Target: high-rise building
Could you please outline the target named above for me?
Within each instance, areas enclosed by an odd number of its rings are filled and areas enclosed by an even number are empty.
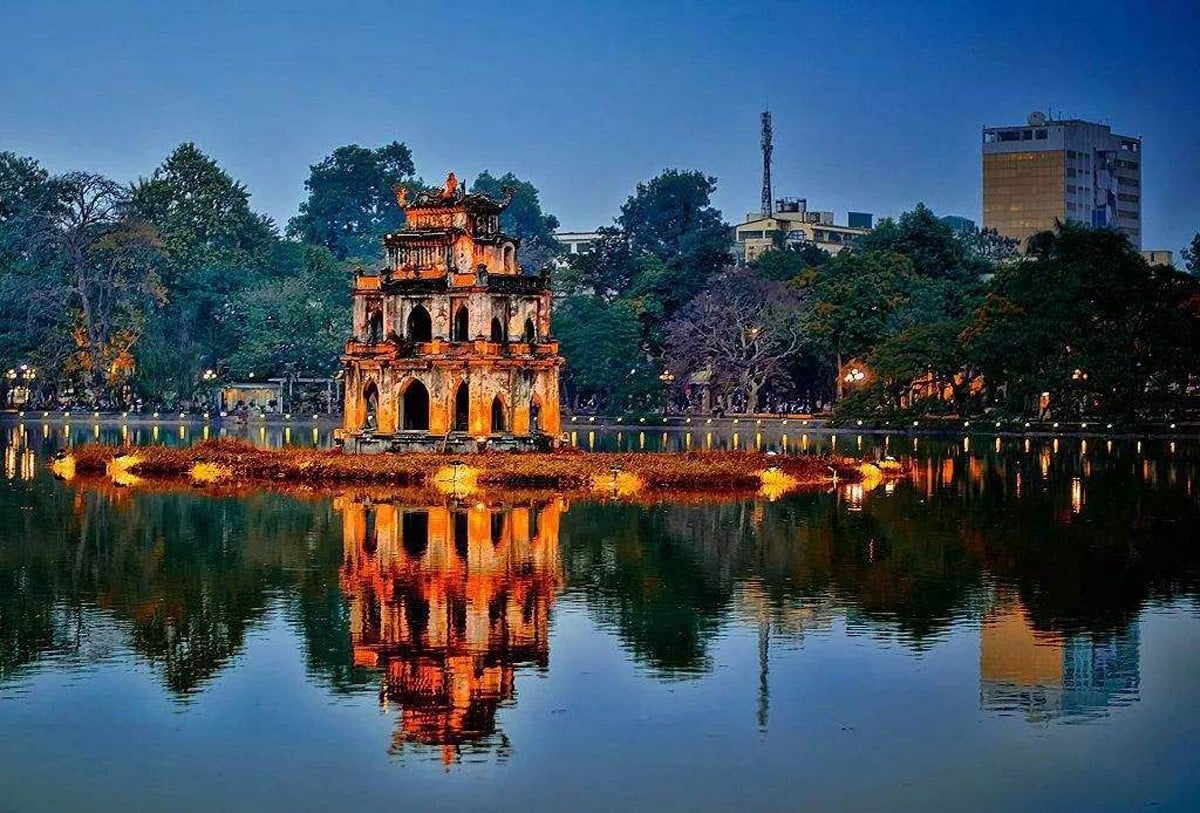
[[[984,128],[982,146],[983,190],[983,226],[1022,242],[1036,232],[1052,229],[1057,221],[1121,230],[1139,250],[1142,236],[1141,217],[1141,138],[1114,134],[1108,125],[1077,120],[1052,120],[1037,112],[1030,114],[1026,125]]]

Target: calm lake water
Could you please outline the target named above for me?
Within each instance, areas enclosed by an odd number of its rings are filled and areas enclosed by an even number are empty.
[[[1200,450],[1195,442],[1086,439],[838,437],[838,452],[913,459],[912,478],[868,491],[848,485],[771,501],[634,505],[483,493],[459,502],[426,504],[352,492],[302,497],[266,492],[237,496],[57,483],[45,471],[46,456],[79,429],[0,427],[5,466],[0,486],[0,810],[321,810],[363,807],[420,809],[659,810],[1195,810],[1200,804]],[[832,436],[794,434],[788,452],[829,451]],[[599,437],[598,445],[637,448],[636,432]],[[763,445],[785,450],[777,426]],[[754,445],[753,427],[737,443]]]

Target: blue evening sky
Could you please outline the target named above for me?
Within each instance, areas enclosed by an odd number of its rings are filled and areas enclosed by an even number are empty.
[[[1198,99],[1200,4],[1193,2],[978,3],[724,2],[663,3],[471,2],[78,2],[0,0],[0,148],[34,156],[51,170],[90,169],[128,180],[149,173],[178,142],[192,140],[250,188],[254,205],[284,223],[301,200],[308,167],[340,144],[380,145],[396,138],[407,143],[425,180],[439,180],[449,168],[470,180],[479,170],[512,171],[541,187],[544,205],[568,228],[585,229],[608,223],[636,183],[668,167],[703,169],[720,180],[716,202],[731,222],[759,206],[758,114],[767,103],[775,114],[775,195],[800,195],[843,220],[848,209],[895,215],[922,200],[937,211],[980,219],[980,127],[1021,122],[1034,108],[1110,122],[1119,132],[1144,137],[1144,246],[1178,251],[1200,227],[1200,105]]]

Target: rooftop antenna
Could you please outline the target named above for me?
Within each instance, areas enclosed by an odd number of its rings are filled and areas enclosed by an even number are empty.
[[[763,166],[761,211],[764,216],[771,216],[773,209],[772,204],[771,167],[771,158],[773,149],[772,138],[772,127],[771,114],[769,110],[765,110],[761,115],[761,121]]]

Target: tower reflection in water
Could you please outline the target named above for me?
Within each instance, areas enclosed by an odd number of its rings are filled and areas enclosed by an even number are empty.
[[[497,708],[515,697],[515,674],[520,667],[548,667],[550,608],[562,581],[558,549],[559,520],[567,505],[558,499],[519,505],[483,502],[412,507],[362,498],[340,498],[336,507],[342,512],[344,555],[340,583],[349,603],[351,640],[355,664],[382,670],[381,704],[400,706],[392,752],[402,751],[406,744],[435,747],[446,765],[457,761],[466,750],[504,757],[509,741],[497,728]]]

